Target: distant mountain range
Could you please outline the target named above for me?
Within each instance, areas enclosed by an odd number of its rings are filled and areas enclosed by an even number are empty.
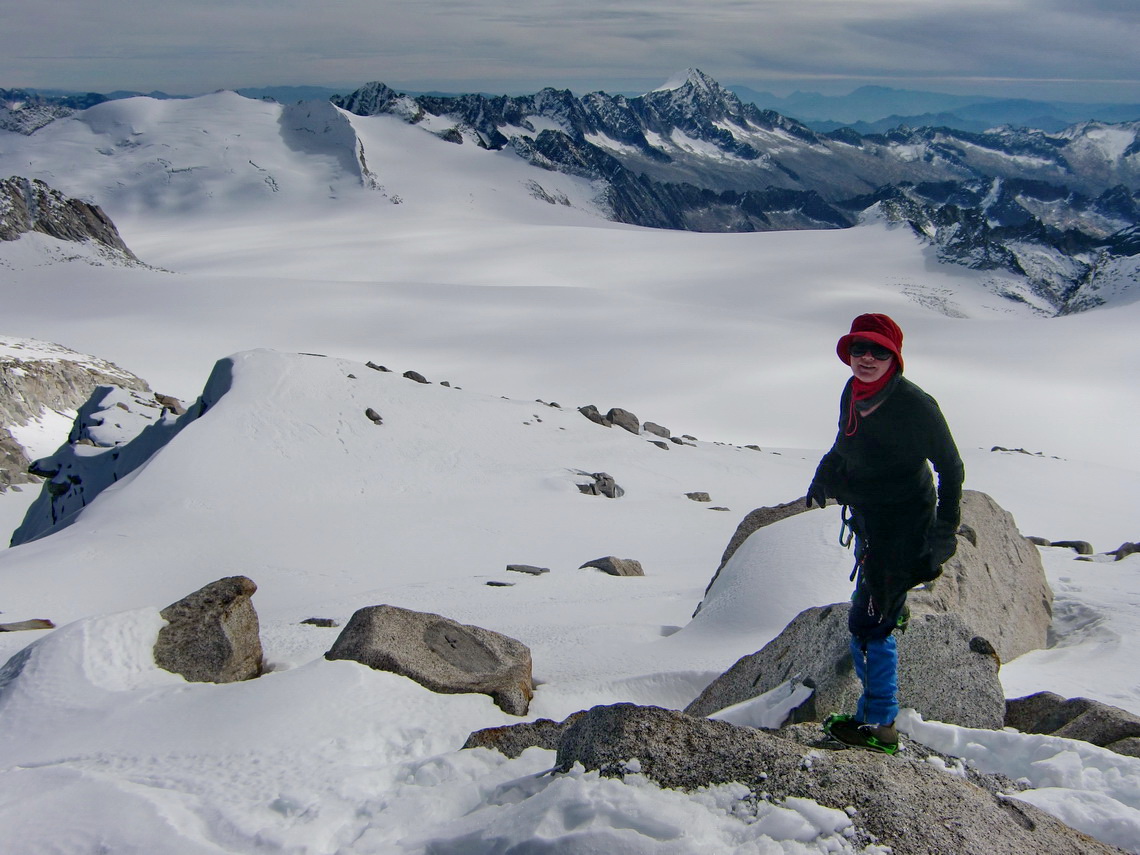
[[[358,116],[392,115],[450,142],[513,153],[537,167],[586,178],[599,188],[599,202],[613,220],[648,227],[713,232],[846,228],[872,217],[906,224],[944,260],[983,270],[1005,270],[1024,276],[1034,301],[1060,314],[1092,307],[1140,280],[1140,121],[1113,123],[1086,120],[1056,132],[1007,126],[980,133],[944,127],[896,128],[886,133],[862,134],[848,127],[823,133],[781,113],[748,103],[699,70],[691,69],[663,88],[634,97],[596,92],[581,96],[551,88],[526,96],[407,95],[376,81],[348,95],[320,98],[322,110],[290,106],[337,129],[338,153],[351,172],[364,157],[350,126],[328,104]],[[28,134],[84,105],[39,97],[21,100],[0,89],[0,129]],[[914,105],[918,94],[866,87],[858,92],[864,108]],[[962,109],[971,106],[942,95],[940,106]]]
[[[797,92],[784,97],[742,86],[727,86],[743,101],[793,117],[819,132],[829,132],[846,126],[862,134],[882,133],[903,125],[910,127],[939,127],[980,132],[1006,125],[1054,132],[1084,121],[1115,123],[1140,120],[1140,104],[1051,102],[970,95],[962,96],[875,86],[861,87],[846,95],[834,96]]]
[[[1055,132],[1084,121],[1115,123],[1140,120],[1140,103],[1093,103],[1008,99],[979,95],[959,95],[867,85],[840,96],[798,91],[784,97],[742,85],[728,85],[724,88],[738,96],[741,101],[794,118],[813,130],[826,133],[846,126],[862,134],[883,133],[903,125],[911,128],[940,127],[979,132],[1005,125]],[[15,101],[80,109],[108,100],[140,96],[164,99],[179,97],[160,92],[115,91],[108,93],[83,93],[60,90],[0,89],[0,103]],[[343,89],[304,85],[237,88],[233,90],[247,97],[274,100],[284,104],[312,100],[325,100],[345,94]],[[412,92],[408,94],[449,97],[464,93]],[[623,93],[628,98],[642,93]]]
[[[846,128],[823,134],[781,114],[746,103],[699,70],[691,70],[675,85],[632,98],[594,93],[579,98],[566,90],[547,89],[530,96],[407,96],[376,82],[332,103],[357,115],[393,114],[457,143],[469,142],[493,150],[509,148],[539,167],[591,178],[605,186],[605,198],[615,220],[644,226],[702,231],[735,231],[846,228],[870,216],[906,223],[944,259],[978,269],[1006,270],[1025,275],[1035,295],[1060,313],[1098,305],[1101,291],[1114,292],[1136,280],[1140,189],[1140,122],[1113,124],[1086,121],[1059,133],[1007,128],[981,134],[942,128],[898,129],[888,134],[863,135]]]

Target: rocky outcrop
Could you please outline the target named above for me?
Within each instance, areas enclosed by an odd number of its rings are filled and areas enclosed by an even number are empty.
[[[22,445],[14,438],[9,429],[23,426],[38,420],[48,411],[59,413],[77,410],[100,385],[113,385],[148,395],[150,391],[145,381],[109,362],[50,343],[18,338],[0,337],[0,493],[13,484],[38,483],[40,479],[27,471],[31,461]]]
[[[743,657],[707,687],[684,709],[687,714],[706,716],[761,695],[789,682],[813,689],[811,696],[788,714],[791,722],[820,721],[830,713],[853,711],[863,689],[853,670],[847,623],[849,604],[842,603],[809,609],[797,616],[778,637],[756,653]],[[1005,700],[998,675],[999,663],[989,643],[969,630],[956,614],[914,616],[906,632],[898,635],[899,663],[899,704],[916,710],[926,718],[976,728],[1000,729],[1005,719]]]
[[[64,241],[97,243],[125,261],[138,263],[137,259],[123,241],[111,219],[97,206],[75,199],[68,198],[42,181],[16,177],[0,180],[0,241],[16,240],[24,234],[38,232]]]
[[[0,337],[0,426],[23,425],[37,418],[46,410],[64,411],[76,409],[87,400],[98,385],[112,385],[144,392],[151,391],[144,380],[112,363],[93,356],[76,352],[56,344],[28,339]]]
[[[853,827],[847,839],[860,847],[872,843],[890,847],[894,855],[943,855],[947,853],[996,852],[1025,855],[1047,852],[1057,855],[1089,855],[1120,852],[1067,826],[1041,810],[1005,795],[1018,787],[1010,780],[968,771],[965,778],[945,773],[919,755],[889,757],[865,752],[828,750],[822,742],[806,744],[775,734],[652,707],[619,704],[592,708],[567,726],[557,746],[557,770],[567,770],[576,764],[615,778],[638,772],[663,787],[690,790],[720,783],[739,782],[749,787],[758,799],[780,802],[789,798],[805,798],[849,815]]]
[[[529,648],[513,638],[475,626],[462,625],[440,615],[418,612],[387,605],[362,608],[355,613],[325,656],[330,660],[353,660],[376,670],[387,671],[411,678],[429,690],[442,693],[480,693],[489,695],[499,707],[510,714],[525,715],[534,691]]]
[[[1140,757],[1140,717],[1120,708],[1082,697],[1066,699],[1052,692],[1041,692],[1023,698],[1011,699],[1006,702],[1005,725],[1026,733],[1049,734],[1070,739],[1079,739],[1125,755]]]
[[[256,585],[243,575],[217,580],[164,609],[160,614],[168,623],[159,632],[154,651],[155,662],[163,669],[179,674],[191,682],[228,683],[256,678],[263,672],[263,653],[259,635],[259,621],[251,601]]]
[[[0,130],[29,135],[57,119],[71,115],[77,110],[82,110],[107,100],[107,96],[96,93],[58,95],[49,95],[17,89],[0,89]]]
[[[0,427],[0,493],[5,492],[10,486],[39,481],[27,471],[31,462],[28,457],[22,445],[15,439],[7,428]]]

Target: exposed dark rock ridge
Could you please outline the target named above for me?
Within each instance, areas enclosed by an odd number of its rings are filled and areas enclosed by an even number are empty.
[[[1140,121],[1111,125],[1089,121],[1057,133],[1005,127],[978,133],[950,129],[898,127],[885,134],[863,136],[847,128],[821,135],[795,120],[744,102],[703,73],[691,69],[682,85],[633,97],[595,92],[581,97],[551,87],[529,96],[404,96],[377,82],[333,102],[360,116],[391,112],[415,124],[430,115],[454,120],[455,126],[439,134],[457,143],[468,139],[487,149],[511,148],[534,165],[599,181],[601,201],[615,220],[649,227],[722,232],[850,227],[873,209],[892,221],[907,223],[947,261],[1023,276],[1045,312],[1064,313],[1099,305],[1105,289],[1129,286],[1110,262],[1137,254],[1140,187],[1140,140],[1109,154],[1102,143],[1106,133],[1140,139]]]
[[[40,479],[27,471],[31,462],[25,450],[12,435],[9,428],[23,426],[40,418],[45,411],[65,412],[79,409],[99,385],[112,385],[146,394],[151,392],[143,380],[111,363],[52,344],[14,339],[0,339],[10,352],[27,351],[27,358],[10,355],[0,356],[0,493],[12,484],[37,483]]]
[[[42,181],[14,176],[0,181],[0,241],[15,240],[28,232],[39,232],[61,240],[83,243],[94,241],[125,261],[137,263],[137,259],[121,238],[113,222],[99,207],[76,199],[68,198]]]
[[[107,96],[95,93],[91,93],[51,97],[16,89],[0,89],[0,129],[28,135],[58,118],[70,115],[75,111],[84,109],[107,100]]]

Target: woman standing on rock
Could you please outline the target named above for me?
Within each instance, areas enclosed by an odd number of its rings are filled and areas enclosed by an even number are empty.
[[[964,469],[951,433],[935,400],[903,376],[902,331],[890,317],[882,314],[863,314],[853,320],[850,332],[839,339],[836,352],[853,373],[842,393],[838,435],[832,448],[822,459],[807,493],[807,506],[823,506],[830,497],[851,509],[845,519],[854,534],[857,580],[849,614],[852,656],[864,690],[854,715],[834,714],[824,722],[824,731],[844,744],[893,754],[897,749],[897,650],[893,630],[906,628],[908,589],[939,576],[942,564],[955,553]],[[928,461],[938,474],[937,490]]]

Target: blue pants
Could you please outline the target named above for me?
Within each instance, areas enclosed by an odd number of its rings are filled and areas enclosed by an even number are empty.
[[[896,641],[893,633],[906,602],[906,593],[884,610],[875,605],[864,586],[860,583],[853,594],[848,624],[851,634],[850,645],[855,671],[863,686],[863,692],[856,709],[856,718],[869,724],[891,724],[897,716],[899,708],[897,698],[897,673],[898,657]]]

